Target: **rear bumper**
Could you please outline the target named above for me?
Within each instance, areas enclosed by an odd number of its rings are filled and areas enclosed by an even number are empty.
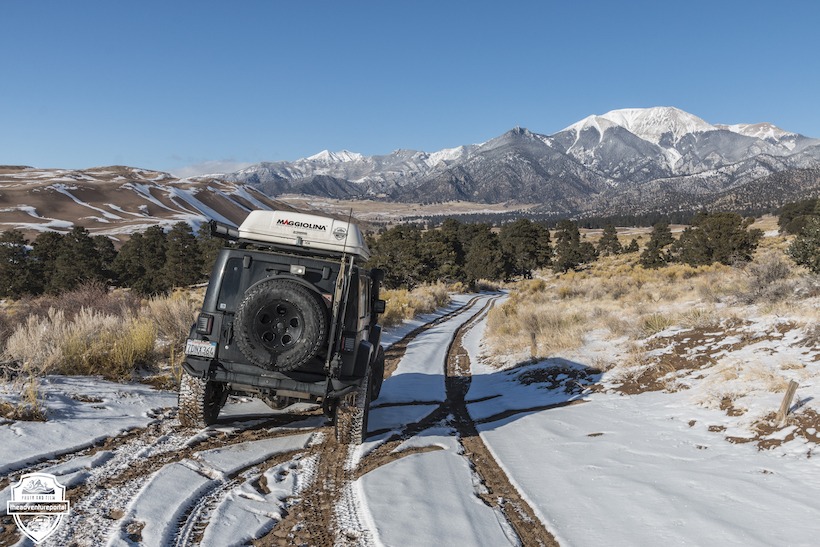
[[[273,393],[283,390],[307,393],[313,396],[322,397],[327,395],[331,397],[339,397],[361,384],[362,378],[348,379],[331,379],[328,386],[328,378],[322,375],[294,372],[289,374],[267,371],[252,365],[245,365],[233,363],[229,365],[224,364],[216,360],[212,361],[193,358],[189,356],[183,363],[183,368],[185,372],[193,376],[224,383],[250,386]]]

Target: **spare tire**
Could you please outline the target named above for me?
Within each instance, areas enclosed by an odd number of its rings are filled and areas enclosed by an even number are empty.
[[[283,279],[270,279],[251,287],[245,294],[237,309],[234,324],[237,344],[240,350],[251,363],[271,370],[290,371],[304,364],[321,350],[326,341],[328,327],[327,308],[318,295],[299,283]]]

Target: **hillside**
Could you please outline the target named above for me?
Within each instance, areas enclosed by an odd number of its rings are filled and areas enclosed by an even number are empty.
[[[0,231],[16,228],[31,236],[46,230],[66,230],[75,225],[82,225],[95,235],[107,235],[116,239],[154,225],[169,225],[182,221],[197,225],[210,218],[238,225],[251,209],[291,208],[270,198],[252,186],[215,179],[179,180],[166,173],[121,166],[103,167],[81,170],[41,169],[19,166],[0,166]]]

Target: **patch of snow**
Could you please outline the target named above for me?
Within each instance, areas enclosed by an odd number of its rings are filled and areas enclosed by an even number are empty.
[[[87,447],[98,441],[137,427],[142,427],[153,421],[151,410],[176,405],[177,394],[155,390],[149,386],[141,384],[120,384],[89,377],[48,376],[42,380],[40,389],[44,396],[48,418],[47,422],[16,422],[0,426],[0,474],[23,469],[30,464]],[[10,392],[10,385],[5,385],[2,394],[3,399],[15,401],[20,395]],[[102,399],[101,403],[90,403],[78,401],[83,396]]]

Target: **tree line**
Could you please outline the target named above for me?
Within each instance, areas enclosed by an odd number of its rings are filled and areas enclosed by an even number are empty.
[[[76,226],[66,234],[50,231],[41,233],[31,242],[18,230],[11,230],[0,233],[0,297],[18,298],[24,295],[54,294],[73,289],[83,284],[94,282],[131,288],[143,295],[163,293],[175,287],[191,285],[206,279],[222,241],[210,236],[205,223],[196,235],[187,223],[180,222],[173,225],[167,233],[161,226],[153,226],[141,233],[134,233],[117,251],[112,240],[105,236],[92,236],[84,227]]]
[[[386,270],[385,284],[388,288],[413,287],[423,283],[442,281],[473,283],[479,280],[505,280],[517,277],[531,277],[533,270],[549,268],[556,272],[582,269],[602,256],[641,251],[636,263],[646,268],[659,268],[675,262],[696,266],[718,262],[729,264],[751,260],[763,232],[750,227],[752,220],[735,213],[701,213],[692,217],[691,223],[676,240],[672,235],[667,217],[655,223],[647,243],[641,247],[636,239],[622,246],[613,223],[607,223],[599,240],[594,244],[581,235],[578,222],[564,219],[552,225],[522,218],[506,223],[497,228],[488,223],[465,223],[452,218],[445,219],[437,229],[426,229],[420,225],[402,224],[367,236],[372,256],[369,266]],[[55,294],[89,282],[128,287],[143,295],[163,293],[175,287],[185,286],[207,280],[213,262],[224,241],[211,236],[205,223],[196,235],[187,223],[179,222],[166,231],[159,225],[135,234],[117,250],[111,240],[104,236],[91,236],[84,227],[74,227],[69,233],[43,232],[30,242],[18,229],[0,233],[0,298],[17,298],[24,295]],[[783,232],[797,234],[787,252],[797,262],[820,274],[820,198],[784,205],[778,221]]]

